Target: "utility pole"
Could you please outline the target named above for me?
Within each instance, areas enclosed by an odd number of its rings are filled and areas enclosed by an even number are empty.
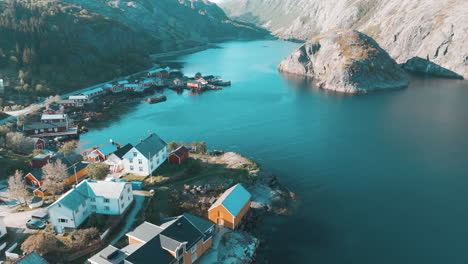
[[[78,184],[78,180],[76,170],[76,164],[77,163],[73,164],[75,178],[75,182],[77,186]]]
[[[152,185],[153,183],[152,171],[151,166],[151,155],[149,151],[148,156],[148,169],[150,173],[149,174],[151,182]]]

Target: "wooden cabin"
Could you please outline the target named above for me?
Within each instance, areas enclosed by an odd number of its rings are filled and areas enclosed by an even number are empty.
[[[170,153],[169,158],[169,160],[171,163],[180,164],[189,157],[189,151],[185,146],[181,146],[177,148],[177,149]]]
[[[235,229],[240,223],[242,219],[248,211],[250,207],[251,201],[251,194],[240,184],[236,184],[224,192],[216,202],[209,208],[208,213],[208,217],[210,221],[217,224],[231,229]]]

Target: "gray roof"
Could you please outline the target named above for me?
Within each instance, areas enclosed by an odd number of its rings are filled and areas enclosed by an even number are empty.
[[[127,256],[127,254],[121,250],[111,245],[110,245],[105,248],[90,258],[89,261],[100,264],[119,264],[123,263],[123,261]]]
[[[150,153],[152,157],[153,155],[161,150],[165,147],[166,147],[167,143],[162,140],[159,136],[153,133],[145,139],[141,141],[141,142],[134,146],[141,154],[146,156],[149,152]]]
[[[143,243],[131,243],[133,244],[129,244],[121,249],[121,251],[122,251],[128,255],[132,254],[133,253],[145,244]]]
[[[167,250],[169,250],[173,252],[176,252],[177,248],[179,248],[181,244],[184,244],[174,239],[161,234],[158,236],[160,237],[161,247]]]
[[[169,220],[160,226],[145,222],[139,226],[132,232],[127,234],[145,242],[138,247],[134,246],[122,249],[122,251],[128,250],[129,257],[125,260],[130,263],[139,264],[153,263],[164,264],[171,264],[177,261],[168,251],[175,252],[183,244],[187,244],[187,250],[199,241],[211,235],[208,231],[214,224],[195,216],[188,214],[183,215],[166,219]]]
[[[51,123],[47,123],[35,122],[37,123],[33,123],[25,125],[24,126],[24,130],[28,130],[43,129],[53,128],[66,127],[68,123],[64,122]]]
[[[130,183],[125,182],[103,181],[96,181],[88,180],[87,182],[89,194],[92,197],[104,197],[114,199],[118,199],[124,191],[126,184],[130,185]]]
[[[127,235],[135,238],[144,242],[148,242],[149,241],[158,235],[163,229],[160,227],[151,223],[147,222],[144,222],[136,228],[131,232],[130,231]]]

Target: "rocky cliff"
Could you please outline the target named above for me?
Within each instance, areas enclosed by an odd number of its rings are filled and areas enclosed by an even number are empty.
[[[372,37],[399,63],[403,63],[416,56],[428,59],[434,63],[453,71],[467,78],[468,72],[468,1],[464,0],[427,0],[423,1],[405,0],[386,1],[382,0],[228,0],[220,5],[230,17],[254,23],[270,30],[279,37],[287,39],[292,38],[302,40],[306,40],[318,34],[335,28],[356,29]]]
[[[310,76],[314,78],[318,87],[339,92],[352,93],[364,93],[377,90],[401,88],[408,85],[408,78],[405,72],[399,66],[373,39],[362,33],[352,30],[335,30],[319,35],[309,41],[298,49],[291,55],[282,61],[279,67],[279,71],[300,75]]]

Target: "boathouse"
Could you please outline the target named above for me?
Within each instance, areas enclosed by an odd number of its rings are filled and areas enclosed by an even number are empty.
[[[251,194],[240,184],[236,184],[224,192],[218,200],[209,208],[208,212],[208,216],[209,220],[217,224],[231,229],[235,229],[239,224],[244,216],[248,211],[250,207],[251,201]]]

